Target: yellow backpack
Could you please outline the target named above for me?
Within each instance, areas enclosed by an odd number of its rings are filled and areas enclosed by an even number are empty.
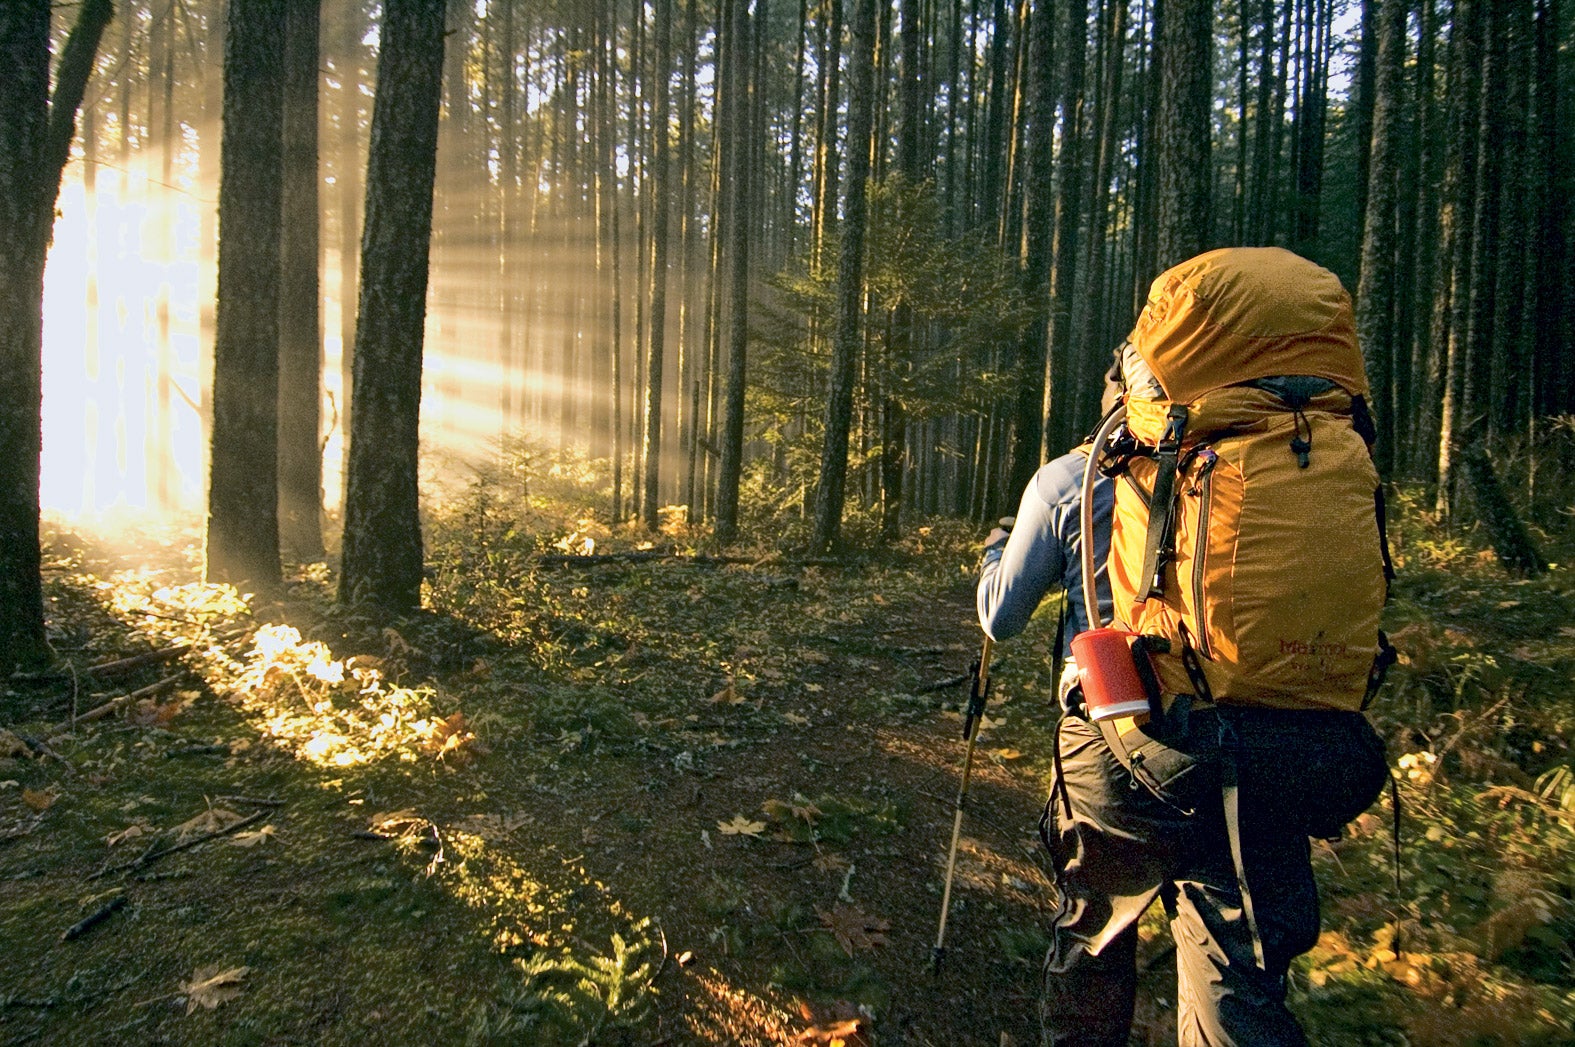
[[[1391,571],[1383,534],[1382,494],[1370,454],[1371,424],[1363,399],[1367,385],[1349,298],[1333,274],[1281,248],[1229,248],[1203,254],[1159,276],[1126,346],[1126,434],[1106,449],[1105,469],[1118,474],[1108,569],[1117,626],[1146,637],[1164,694],[1190,693],[1224,703],[1273,707],[1353,710],[1366,706],[1394,655],[1378,628]]]

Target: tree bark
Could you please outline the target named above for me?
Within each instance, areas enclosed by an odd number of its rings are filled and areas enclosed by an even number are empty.
[[[651,139],[652,177],[652,280],[644,430],[644,478],[642,515],[647,531],[656,531],[660,524],[658,513],[665,364],[665,348],[671,188],[669,182],[669,86],[671,59],[671,0],[656,0],[655,18],[656,40]]]
[[[1377,0],[1377,47],[1369,172],[1356,317],[1358,339],[1362,348],[1379,436],[1375,457],[1380,477],[1388,477],[1394,465],[1393,422],[1390,393],[1397,347],[1394,336],[1397,231],[1395,221],[1398,187],[1396,176],[1400,158],[1400,114],[1403,88],[1406,5],[1404,0]]]
[[[1159,180],[1157,245],[1158,265],[1162,268],[1180,263],[1202,251],[1210,240],[1212,171],[1210,130],[1212,29],[1212,0],[1166,0],[1161,42],[1163,83],[1158,138]]]
[[[1090,421],[1078,417],[1080,374],[1076,353],[1087,348],[1076,345],[1072,320],[1078,274],[1080,209],[1083,193],[1083,123],[1087,25],[1087,0],[1071,0],[1058,6],[1063,25],[1057,57],[1064,75],[1061,87],[1061,130],[1051,255],[1053,260],[1049,283],[1049,326],[1044,415],[1047,427],[1041,460],[1047,461],[1068,447]]]
[[[752,211],[750,195],[753,128],[751,124],[748,85],[750,65],[746,45],[750,35],[746,0],[729,0],[728,67],[726,75],[728,140],[724,145],[728,163],[727,191],[731,197],[728,207],[728,324],[726,385],[723,396],[716,501],[716,535],[727,543],[737,538],[739,491],[742,467],[747,354],[749,229],[745,219]]]
[[[278,36],[287,12],[284,0],[232,0],[229,13],[224,64],[224,110],[219,207],[218,297],[205,580],[275,589],[281,580],[278,521],[278,417],[283,68]]]
[[[63,51],[52,99],[49,92],[49,0],[13,0],[0,5],[0,147],[0,273],[0,373],[6,377],[0,384],[0,671],[39,664],[49,658],[40,570],[40,489],[43,277],[62,173],[75,132],[75,122],[100,39],[113,11],[109,0],[85,0]]]
[[[352,428],[339,601],[343,604],[366,604],[396,616],[419,608],[423,565],[417,478],[422,357],[443,47],[444,7],[442,0],[386,0],[369,157],[353,397],[357,405]]]
[[[853,391],[860,340],[861,304],[874,98],[873,71],[877,13],[874,0],[859,0],[851,27],[854,46],[851,53],[848,143],[848,175],[836,291],[837,315],[826,409],[819,484],[817,488],[812,544],[816,551],[827,551],[839,542],[845,489]]]
[[[280,317],[279,479],[280,538],[284,548],[297,560],[314,560],[322,557],[321,332],[319,299],[318,101],[319,79],[320,0],[288,0],[285,42]]]

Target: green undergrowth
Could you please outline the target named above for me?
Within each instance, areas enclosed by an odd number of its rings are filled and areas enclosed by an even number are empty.
[[[300,567],[282,597],[266,600],[195,584],[194,544],[175,535],[126,560],[61,527],[50,536],[46,573],[57,674],[0,688],[0,1033],[0,1042],[333,1043],[774,1043],[854,1023],[868,1043],[1029,1041],[1051,889],[1033,849],[1033,818],[1052,764],[1054,604],[997,653],[952,916],[955,959],[941,982],[920,974],[932,939],[960,749],[958,709],[980,638],[969,607],[981,530],[951,521],[916,526],[897,544],[874,543],[870,519],[853,520],[851,554],[831,563],[798,553],[795,524],[726,550],[671,510],[659,532],[609,522],[587,465],[534,456],[433,499],[424,523],[429,569],[422,614],[379,622],[336,609],[329,566]],[[1315,1044],[1555,1044],[1575,1039],[1575,619],[1575,588],[1557,532],[1538,531],[1556,568],[1535,582],[1506,577],[1474,532],[1443,530],[1406,497],[1394,528],[1401,571],[1385,624],[1403,656],[1373,710],[1400,784],[1403,841],[1396,889],[1388,796],[1337,840],[1315,845],[1327,933],[1293,971],[1292,998]],[[1175,1014],[1164,921],[1144,921],[1144,1030],[1158,1037]],[[86,667],[179,643],[192,645],[180,658],[99,680]],[[71,725],[72,715],[173,676],[177,682],[103,719]],[[101,921],[64,941],[68,928],[98,913]]]

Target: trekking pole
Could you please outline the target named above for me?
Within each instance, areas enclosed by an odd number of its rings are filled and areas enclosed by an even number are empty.
[[[993,646],[992,637],[985,635],[978,658],[971,667],[972,682],[969,700],[964,714],[963,737],[966,742],[965,756],[960,786],[955,804],[954,819],[944,884],[942,903],[936,940],[932,952],[932,972],[939,974],[945,951],[944,943],[955,864],[965,806],[970,783],[975,742],[990,688],[989,664]]]

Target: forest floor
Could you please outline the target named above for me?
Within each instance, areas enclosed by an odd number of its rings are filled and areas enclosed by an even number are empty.
[[[957,711],[979,635],[971,604],[978,537],[952,523],[918,530],[902,543],[840,563],[808,563],[765,547],[705,560],[681,534],[614,533],[556,502],[481,483],[428,520],[428,611],[386,626],[336,610],[325,566],[298,569],[282,597],[264,601],[197,584],[197,545],[175,534],[119,535],[118,550],[59,525],[49,536],[45,564],[57,669],[0,688],[0,1043],[337,1044],[1035,1044],[1037,983],[1053,893],[1035,831],[1050,768],[1049,608],[1022,639],[1001,645],[957,865],[943,969],[930,969],[963,748]],[[1468,543],[1412,527],[1400,533],[1405,575],[1389,623],[1407,656],[1375,712],[1402,786],[1406,838],[1396,894],[1387,799],[1314,856],[1325,898],[1325,938],[1293,971],[1292,1001],[1317,1044],[1568,1044],[1575,1041],[1575,798],[1568,741],[1575,726],[1575,576],[1564,566],[1538,582],[1512,581]],[[1133,1043],[1174,1043],[1174,961],[1163,919],[1151,912],[1143,924],[1143,985]]]

